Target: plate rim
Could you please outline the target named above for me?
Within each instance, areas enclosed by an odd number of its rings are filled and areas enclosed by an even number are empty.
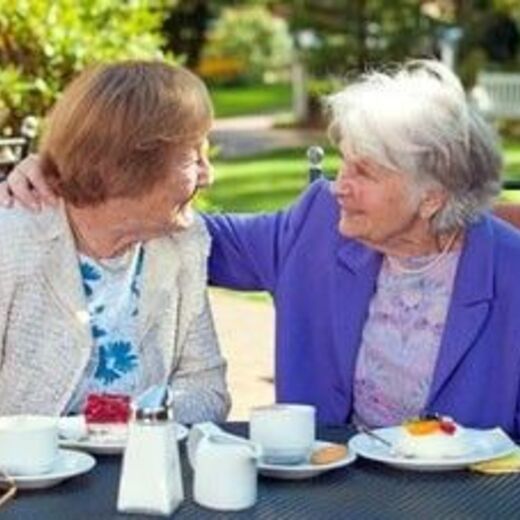
[[[69,457],[75,458],[79,460],[83,459],[82,465],[84,466],[67,469],[63,469],[59,471],[52,470],[45,473],[34,475],[12,475],[11,477],[15,482],[17,486],[27,484],[29,485],[33,483],[54,482],[59,481],[86,473],[92,470],[95,466],[97,462],[94,456],[88,453],[77,451],[79,450],[67,449],[59,447],[57,459],[61,459]],[[0,476],[0,482],[5,483],[6,479]]]
[[[70,439],[59,437],[58,443],[61,448],[92,453],[101,455],[104,454],[119,454],[123,453],[126,444],[126,440],[99,441],[97,442],[89,436],[79,439]],[[181,432],[176,435],[177,442],[181,442],[187,438],[189,433],[189,428],[185,425],[181,423],[176,423],[176,427]]]
[[[470,456],[447,458],[438,458],[434,459],[428,458],[406,458],[384,453],[372,452],[368,452],[356,446],[360,439],[371,439],[366,433],[359,432],[350,439],[348,443],[349,447],[360,456],[366,459],[378,462],[402,469],[413,469],[438,470],[440,471],[466,468],[472,465],[508,455],[516,448],[513,444],[510,448],[504,448],[499,452]],[[395,431],[401,426],[390,426],[392,427],[374,428],[373,432],[384,437],[386,433]],[[464,428],[472,433],[487,431],[492,431],[493,429]]]

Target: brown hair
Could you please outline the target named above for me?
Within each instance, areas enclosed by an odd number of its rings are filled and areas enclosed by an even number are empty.
[[[51,187],[66,200],[77,206],[95,205],[113,197],[136,197],[152,188],[156,182],[166,177],[173,150],[196,143],[209,131],[213,114],[208,92],[202,81],[186,69],[161,62],[128,61],[119,63],[95,66],[84,71],[68,86],[49,114],[39,149],[43,173]]]

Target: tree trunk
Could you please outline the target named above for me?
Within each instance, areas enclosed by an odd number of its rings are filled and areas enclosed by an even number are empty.
[[[358,69],[361,71],[365,69],[368,59],[368,50],[366,45],[367,29],[366,25],[367,23],[367,0],[356,0],[356,20],[357,52],[357,61]]]

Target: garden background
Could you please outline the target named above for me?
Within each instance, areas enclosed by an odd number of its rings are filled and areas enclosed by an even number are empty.
[[[216,169],[216,184],[197,201],[201,209],[209,211],[273,211],[291,203],[307,184],[306,148],[313,143],[325,147],[324,170],[333,176],[339,159],[326,140],[320,99],[360,71],[412,57],[437,56],[453,66],[470,94],[482,71],[520,73],[520,2],[516,0],[303,0],[286,1],[254,0],[16,0],[0,0],[0,136],[16,136],[25,117],[31,115],[41,120],[67,82],[88,64],[100,61],[131,58],[156,58],[184,64],[206,79],[215,106],[216,122],[211,137],[211,153]],[[273,314],[268,295],[239,295],[213,289],[211,297],[224,352],[229,360],[229,380],[234,399],[232,418],[246,418],[249,406],[272,402]],[[502,137],[506,177],[520,179],[520,122],[504,118],[493,121]],[[12,152],[0,146],[0,158]],[[520,200],[518,195],[508,192],[505,197]]]

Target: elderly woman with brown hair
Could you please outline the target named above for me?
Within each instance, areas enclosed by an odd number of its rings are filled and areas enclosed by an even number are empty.
[[[33,215],[16,209],[2,212],[0,223],[0,414],[29,413],[64,414],[80,412],[90,394],[113,393],[134,397],[150,385],[171,380],[177,420],[184,422],[225,419],[230,405],[225,380],[225,363],[220,354],[206,295],[206,264],[210,242],[204,223],[190,210],[190,202],[198,187],[209,184],[212,172],[203,149],[212,118],[212,107],[204,84],[185,69],[157,62],[132,62],[93,67],[79,75],[65,91],[48,117],[39,150],[43,178],[61,200],[57,207]]]

